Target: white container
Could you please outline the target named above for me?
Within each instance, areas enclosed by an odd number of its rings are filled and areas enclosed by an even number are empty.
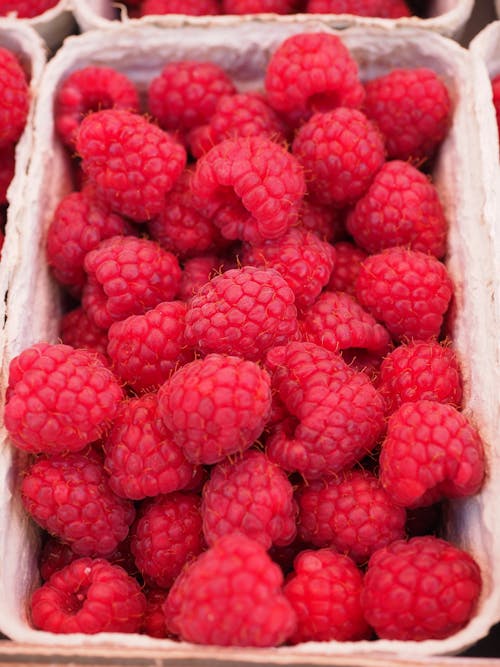
[[[28,598],[37,581],[36,568],[37,531],[26,517],[17,494],[22,456],[10,449],[4,428],[1,432],[3,445],[0,458],[0,631],[23,645],[36,645],[37,653],[65,655],[104,655],[112,657],[190,661],[230,660],[236,663],[358,665],[379,657],[386,665],[415,660],[431,655],[456,653],[485,636],[500,616],[500,533],[498,522],[500,407],[497,398],[500,381],[500,312],[494,295],[498,293],[497,231],[494,226],[496,201],[491,181],[493,154],[482,137],[482,129],[490,130],[491,118],[483,113],[487,74],[481,61],[454,42],[428,31],[352,28],[338,33],[359,63],[363,79],[370,79],[397,67],[429,66],[447,81],[454,104],[453,124],[440,152],[433,175],[450,224],[447,265],[455,283],[455,307],[451,331],[464,376],[465,412],[479,428],[487,448],[488,474],[484,487],[478,496],[450,504],[445,535],[471,553],[480,564],[485,584],[478,611],[467,627],[447,640],[416,642],[389,641],[308,643],[269,650],[254,650],[210,648],[128,634],[59,635],[33,630],[28,621]],[[142,91],[167,61],[189,58],[211,60],[224,67],[243,90],[260,84],[270,55],[286,36],[312,27],[304,24],[256,23],[248,21],[241,25],[207,31],[199,28],[163,29],[145,25],[88,33],[79,37],[70,37],[48,65],[42,79],[34,123],[35,143],[18,224],[20,233],[15,275],[10,283],[5,333],[9,359],[37,341],[57,341],[58,292],[49,275],[44,252],[45,234],[58,200],[71,189],[69,158],[56,137],[52,115],[55,91],[69,73],[88,64],[107,64],[127,74]],[[330,30],[320,24],[314,24],[315,30]]]
[[[61,44],[65,37],[75,31],[76,25],[72,12],[72,0],[60,0],[56,5],[38,16],[31,18],[24,18],[18,19],[20,22],[36,30],[45,41],[50,49],[55,49]]]
[[[474,6],[474,0],[430,0],[427,19],[414,16],[397,19],[382,19],[363,17],[346,14],[339,15],[327,14],[295,14],[291,15],[261,14],[241,16],[229,15],[196,17],[180,14],[176,15],[148,16],[137,19],[129,19],[125,5],[109,0],[72,0],[74,15],[82,31],[98,28],[105,28],[115,23],[114,19],[121,19],[122,22],[133,23],[138,22],[173,27],[192,25],[197,26],[236,26],[245,21],[265,22],[270,21],[287,24],[302,23],[310,20],[319,21],[333,28],[344,28],[355,25],[366,26],[425,28],[455,38],[459,38]]]

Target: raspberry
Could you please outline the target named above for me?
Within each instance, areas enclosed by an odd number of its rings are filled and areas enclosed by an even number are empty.
[[[136,500],[151,496],[168,493],[182,489],[192,481],[195,473],[194,466],[188,462],[157,414],[158,395],[148,394],[139,398],[128,399],[122,403],[109,434],[104,444],[106,454],[104,466],[110,477],[109,482],[110,488],[119,496]]]
[[[451,103],[449,94],[445,84],[434,71],[426,68],[395,69],[387,74],[369,81],[365,86],[366,94],[364,110],[368,117],[377,123],[386,140],[387,155],[391,159],[419,162],[433,156],[448,131],[451,117]]]
[[[359,78],[358,66],[340,39],[336,36],[322,32],[297,34],[285,39],[271,57],[266,70],[265,87],[269,104],[279,112],[293,112],[298,120],[305,121],[315,112],[329,110],[339,106],[352,107],[361,107],[365,93]]]
[[[131,548],[138,568],[143,575],[160,587],[167,588],[173,583],[185,564],[197,556],[203,550],[202,523],[200,512],[200,499],[196,494],[176,492],[166,496],[160,495],[144,504],[132,531]]]
[[[155,390],[166,381],[174,370],[193,359],[195,353],[185,344],[184,335],[186,305],[179,301],[161,303],[143,315],[133,315],[124,320],[112,324],[108,332],[109,342],[107,350],[112,361],[114,372],[138,393]]]
[[[152,238],[156,240],[163,248],[174,253],[180,258],[190,257],[213,249],[219,245],[220,234],[218,229],[207,215],[203,211],[203,202],[197,200],[191,190],[190,183],[192,171],[185,171],[174,185],[171,191],[166,195],[163,208],[158,216],[149,221],[148,230]]]
[[[304,340],[318,344],[333,352],[354,348],[363,348],[378,354],[383,354],[387,352],[390,344],[390,336],[386,329],[381,325],[367,312],[360,305],[355,298],[345,292],[324,292],[311,307],[304,312],[301,322],[301,329]]]
[[[203,531],[207,542],[211,547],[218,538],[229,533],[239,532],[260,543],[267,550],[274,544],[281,546],[292,542],[296,534],[295,516],[296,506],[293,500],[293,488],[285,473],[262,453],[254,450],[244,452],[240,460],[233,463],[226,461],[220,463],[212,470],[210,478],[204,487],[202,505]]]
[[[359,110],[340,107],[329,112],[315,114],[298,130],[292,145],[292,151],[309,176],[309,192],[320,203],[342,207],[353,203],[365,193],[375,175],[382,166],[385,158],[383,140],[376,126]]]
[[[52,345],[41,343],[27,348],[11,362],[9,372],[9,384],[4,415],[5,425],[15,445],[22,450],[34,453],[42,452],[51,454],[81,450],[89,443],[99,439],[114,417],[123,393],[115,377],[94,352],[61,344]]]
[[[431,255],[401,247],[394,247],[368,257],[361,265],[356,284],[356,295],[360,303],[377,319],[381,321],[396,340],[409,339],[429,340],[439,335],[444,317],[451,299],[453,291],[452,281],[444,264]]]
[[[100,463],[82,453],[73,453],[65,455],[55,455],[47,459],[41,458],[30,467],[26,473],[21,486],[21,496],[26,510],[39,525],[50,533],[69,545],[75,553],[85,556],[106,556],[112,553],[120,542],[124,541],[135,515],[133,504],[128,500],[118,497],[111,491],[105,471]]]
[[[221,461],[227,456],[248,449],[262,432],[270,415],[271,405],[270,375],[255,363],[233,356],[212,354],[203,359],[196,360],[179,369],[159,390],[159,412],[167,427],[173,433],[174,442],[181,446],[187,459],[194,463],[212,464]]]
[[[383,361],[380,370],[379,389],[387,403],[389,413],[394,412],[403,402],[421,400],[433,400],[444,403],[452,403],[456,408],[460,406],[462,395],[462,388],[461,375],[458,360],[454,351],[449,345],[442,345],[434,341],[423,342],[417,341],[396,347]]]
[[[31,601],[31,616],[34,627],[45,631],[64,634],[71,633],[95,634],[102,632],[137,632],[141,626],[146,607],[146,601],[139,584],[120,567],[109,563],[103,559],[80,558],[53,575],[48,582],[34,592]]]
[[[5,16],[12,13],[16,14],[18,18],[32,18],[45,12],[58,4],[59,0],[0,0],[0,15]]]
[[[298,0],[222,0],[222,5],[223,13],[228,14],[238,14],[265,13],[288,14],[293,12]]]
[[[239,355],[252,360],[260,360],[271,347],[286,343],[297,334],[297,312],[294,303],[294,294],[285,280],[275,269],[261,269],[247,266],[240,269],[233,269],[214,277],[198,291],[188,304],[185,335],[188,344],[195,346],[204,354],[214,352]]]
[[[242,263],[259,267],[269,266],[281,274],[295,294],[295,300],[298,308],[305,308],[315,302],[328,281],[335,261],[335,253],[331,246],[303,228],[292,228],[284,235],[278,239],[267,241],[261,244],[252,246],[248,245],[243,247],[242,258]]]
[[[15,170],[15,145],[12,144],[0,149],[0,206],[8,204],[7,193],[10,184],[14,176]]]
[[[185,61],[176,61],[166,64],[159,75],[151,81],[148,91],[148,107],[150,112],[158,121],[161,127],[172,132],[178,131],[182,133],[208,122],[215,110],[218,100],[224,95],[236,93],[236,89],[231,79],[222,68],[214,63],[191,60]],[[187,2],[183,1],[179,3],[180,13],[189,13]],[[201,13],[209,14],[214,12],[206,11]]]
[[[404,0],[308,0],[306,7],[307,13],[353,14],[360,16],[385,18],[394,19],[411,16],[411,12]]]
[[[232,534],[223,537],[185,569],[169,593],[164,607],[169,629],[186,641],[209,645],[259,647],[278,646],[287,640],[296,628],[296,614],[282,592],[283,576],[278,565],[273,563],[261,545],[241,534]]]
[[[464,627],[475,612],[482,586],[480,568],[468,553],[441,539],[430,536],[413,538],[407,542],[399,540],[375,553],[370,560],[361,597],[365,617],[380,638],[417,641],[429,639],[444,639]]]
[[[330,278],[327,289],[331,291],[346,292],[354,296],[356,290],[355,285],[361,263],[367,256],[366,252],[349,242],[344,241],[333,244],[336,260]]]
[[[351,470],[336,478],[315,481],[301,487],[296,497],[299,507],[298,532],[302,540],[318,547],[330,547],[348,556],[358,563],[364,563],[377,549],[405,536],[406,511],[395,504],[374,475],[365,471]]]
[[[218,0],[144,0],[139,11],[141,16],[151,15],[174,14],[181,14],[197,16],[206,15],[214,15],[220,13],[218,4]]]
[[[492,95],[492,99],[495,110],[497,123],[497,127],[500,128],[500,74],[491,79]]]
[[[296,158],[283,147],[261,136],[228,139],[216,145],[198,160],[192,183],[193,193],[204,200],[204,205],[225,238],[246,240],[250,242],[277,238],[282,235],[297,221],[301,202],[305,193],[305,182],[303,170]],[[224,217],[225,209],[236,212],[236,223],[227,223]]]
[[[299,554],[295,561],[295,571],[287,580],[284,590],[284,594],[293,607],[298,619],[297,628],[290,640],[294,644],[306,641],[353,641],[370,638],[370,630],[364,618],[360,600],[363,583],[362,575],[353,562],[347,557],[328,549],[315,550],[306,550]]]
[[[106,331],[96,326],[83,308],[79,307],[68,312],[61,317],[60,324],[60,337],[63,344],[71,346],[74,348],[84,348],[101,354],[105,357],[107,352],[108,338]]]
[[[56,94],[54,116],[55,127],[62,141],[70,148],[74,149],[78,129],[84,117],[90,113],[112,108],[134,112],[138,112],[140,106],[138,93],[134,85],[127,76],[111,67],[99,66],[88,66],[71,73],[63,82]]]
[[[210,280],[212,276],[217,274],[220,270],[222,263],[220,258],[214,255],[208,255],[187,259],[184,263],[180,287],[178,293],[178,298],[182,300],[186,301],[196,294],[202,286]]]
[[[95,199],[89,189],[81,192],[73,192],[67,195],[59,202],[48,230],[47,237],[47,260],[57,281],[67,287],[75,294],[80,294],[86,279],[84,268],[84,260],[87,253],[96,248],[101,241],[112,236],[133,234],[133,231],[129,223],[120,216],[110,211],[108,207]]]
[[[165,589],[153,587],[145,590],[144,593],[146,597],[146,610],[143,618],[141,630],[142,633],[157,638],[166,638],[168,635],[165,616],[163,608],[167,593]]]
[[[186,150],[168,134],[142,117],[123,110],[109,109],[90,114],[84,118],[77,133],[76,150],[82,158],[82,168],[95,188],[96,196],[109,205],[112,210],[137,222],[144,222],[159,214],[164,204],[164,198],[184,169],[186,162]]]
[[[431,254],[441,259],[446,249],[447,223],[437,190],[425,175],[408,163],[395,160],[384,164],[375,177],[365,195],[358,200],[354,208],[347,216],[345,225],[357,244],[370,253],[377,253],[385,248],[399,245]]]
[[[450,405],[426,400],[420,400],[413,402],[405,403],[388,419],[387,432],[380,455],[380,481],[394,501],[403,506],[414,507],[429,505],[443,498],[457,498],[470,496],[478,492],[482,485],[485,473],[485,465],[483,447],[479,433],[463,414]]]
[[[341,235],[343,231],[342,226],[343,224],[338,210],[330,206],[323,205],[311,200],[306,197],[303,201],[299,215],[299,224],[304,228],[315,233],[322,240],[332,243]]]
[[[10,50],[0,47],[0,148],[6,147],[16,142],[20,137],[25,127],[30,103],[30,94],[26,76],[16,56]]]
[[[106,329],[115,321],[123,320],[130,316],[143,314],[164,301],[169,301],[174,298],[180,285],[181,271],[176,256],[162,249],[156,242],[141,238],[116,236],[103,241],[85,257],[84,267],[88,275],[88,281],[83,290],[82,305],[87,310],[90,317],[99,327]]]

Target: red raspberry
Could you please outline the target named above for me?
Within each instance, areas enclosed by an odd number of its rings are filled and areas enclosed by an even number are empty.
[[[334,352],[351,348],[362,348],[381,355],[387,352],[391,341],[390,336],[386,329],[364,310],[354,297],[344,292],[323,292],[315,303],[306,310],[300,323],[303,339],[312,342]]]
[[[82,158],[82,168],[95,188],[96,196],[109,205],[112,210],[137,222],[144,222],[159,214],[164,204],[164,198],[184,169],[186,162],[186,150],[168,134],[142,117],[123,110],[109,109],[90,114],[84,118],[77,133],[76,150]]]
[[[212,352],[233,354],[253,360],[261,359],[271,347],[286,343],[297,334],[297,312],[294,303],[294,294],[284,278],[274,269],[261,269],[248,266],[240,269],[233,269],[214,277],[198,291],[189,303],[186,318],[186,341],[205,354]]]
[[[284,235],[278,239],[266,241],[258,245],[244,245],[242,253],[242,263],[259,267],[271,267],[281,274],[295,294],[295,300],[298,308],[305,308],[314,303],[329,279],[335,260],[335,252],[329,244],[323,241],[316,235],[302,228],[292,228]]]
[[[387,74],[371,80],[365,85],[366,95],[364,110],[368,117],[377,123],[386,140],[387,154],[390,159],[419,162],[433,156],[448,131],[451,117],[451,100],[446,86],[433,70],[425,68],[395,69]]]
[[[299,507],[298,532],[303,540],[318,547],[330,547],[348,556],[358,563],[365,563],[373,552],[397,539],[405,538],[406,511],[395,504],[374,475],[366,471],[351,470],[336,478],[315,481],[300,487],[296,497]]]
[[[315,112],[329,110],[339,106],[352,107],[361,107],[365,93],[359,78],[358,66],[339,37],[322,32],[297,34],[285,39],[271,57],[267,67],[265,79],[265,87],[269,103],[278,112],[293,112],[298,120],[305,121]]]
[[[84,267],[88,275],[88,281],[83,290],[82,304],[98,327],[109,328],[113,322],[123,320],[130,316],[143,314],[164,301],[169,301],[174,298],[180,285],[181,271],[176,257],[171,253],[162,249],[156,242],[141,238],[116,236],[101,242],[96,248],[85,256]]]
[[[292,151],[308,175],[310,192],[319,203],[342,207],[354,203],[368,188],[372,180],[383,164],[385,157],[383,140],[376,126],[359,110],[340,107],[329,112],[315,114],[298,130],[292,145]]]
[[[113,68],[102,66],[88,66],[73,72],[65,79],[57,92],[55,102],[54,120],[56,129],[63,142],[70,148],[74,149],[78,129],[84,117],[90,113],[112,108],[138,112],[140,107],[139,96],[134,84],[127,76]]]
[[[370,638],[370,630],[364,618],[360,600],[363,583],[363,576],[352,560],[329,549],[303,551],[295,560],[295,572],[288,578],[284,588],[284,594],[291,604],[297,616],[298,621],[297,628],[290,640],[294,644],[307,641],[353,641]]]
[[[149,588],[143,591],[146,597],[146,610],[143,619],[141,630],[142,633],[157,638],[165,638],[169,636],[167,631],[165,615],[163,610],[163,606],[167,595],[167,590],[160,588]]]
[[[411,12],[404,0],[308,0],[306,7],[307,13],[352,14],[360,16],[385,18],[394,19],[411,16]]]
[[[30,103],[30,94],[26,76],[16,56],[10,50],[0,47],[0,148],[6,147],[16,142],[20,137],[25,127]]]
[[[186,641],[209,645],[259,647],[278,646],[287,640],[296,628],[296,615],[282,592],[283,576],[278,565],[273,563],[261,545],[240,534],[233,534],[222,537],[208,550],[184,570],[169,593],[164,607],[169,629]]]
[[[447,223],[437,190],[426,176],[410,164],[395,160],[382,166],[365,195],[358,200],[354,208],[348,215],[346,221],[347,229],[357,244],[370,253],[377,253],[385,248],[399,245],[432,254],[439,258],[444,255],[446,247]]]
[[[165,65],[160,74],[151,81],[148,91],[148,108],[152,115],[157,118],[161,127],[169,131],[183,133],[199,125],[203,125],[209,121],[215,110],[218,100],[224,95],[236,93],[236,89],[230,77],[220,66],[210,62],[185,60],[172,62]],[[188,4],[183,0],[179,4],[180,13],[190,13]],[[215,12],[207,11],[199,13],[208,14]]]
[[[387,432],[380,455],[380,481],[393,500],[402,506],[413,507],[429,505],[443,498],[460,498],[475,494],[480,490],[485,476],[485,462],[482,442],[478,431],[466,418],[451,405],[425,400],[405,403],[388,419]]]
[[[303,201],[299,215],[299,224],[304,228],[315,233],[322,240],[332,243],[343,234],[343,224],[338,210],[330,206],[320,204],[305,197]]]
[[[113,553],[119,543],[124,540],[135,515],[133,504],[128,500],[118,497],[111,491],[105,471],[100,463],[82,453],[74,453],[63,456],[59,455],[40,459],[31,466],[26,473],[21,486],[21,496],[26,510],[40,526],[69,545],[76,554],[87,556],[106,556]]]
[[[492,99],[495,109],[497,124],[498,128],[500,128],[500,74],[491,79],[492,93]]]
[[[113,364],[113,369],[117,376],[126,382],[138,393],[155,390],[168,379],[173,371],[194,358],[194,352],[187,345],[184,339],[186,305],[180,301],[162,303],[142,315],[133,315],[124,320],[112,324],[108,332],[109,343],[107,350]]]
[[[370,560],[361,597],[365,617],[380,638],[415,641],[430,639],[443,639],[455,633],[466,625],[475,612],[482,585],[480,569],[475,561],[468,553],[441,539],[430,536],[412,538],[407,542],[399,540],[375,553]]]
[[[223,13],[228,14],[238,14],[265,13],[288,14],[293,13],[297,4],[297,0],[222,0],[222,5]]]
[[[47,258],[56,279],[74,294],[80,294],[86,279],[84,268],[84,260],[87,253],[96,248],[102,240],[119,235],[133,234],[132,226],[120,216],[110,211],[108,207],[95,199],[89,189],[81,192],[73,192],[67,195],[60,201],[48,230],[47,237]]]
[[[148,394],[139,398],[133,398],[123,402],[114,421],[113,426],[104,444],[106,454],[104,466],[110,477],[109,486],[119,496],[136,500],[151,496],[168,493],[182,489],[191,482],[195,474],[195,467],[188,462],[159,417],[157,411],[158,399],[156,394]]]
[[[140,9],[140,16],[170,14],[181,14],[197,16],[220,14],[218,0],[144,0]]]
[[[415,341],[398,347],[386,356],[380,368],[380,379],[378,387],[387,402],[388,413],[394,412],[404,402],[424,399],[453,404],[456,408],[460,406],[462,397],[462,387],[461,374],[458,360],[454,351],[449,345],[442,345],[434,341],[423,342]]]
[[[292,542],[296,534],[296,506],[293,500],[293,488],[285,473],[262,453],[254,450],[244,452],[240,460],[233,463],[225,461],[213,468],[209,481],[204,485],[202,507],[203,529],[206,541],[211,546],[222,536],[229,533],[239,532],[260,543],[267,550],[274,544],[281,546]]]
[[[271,407],[270,375],[255,363],[233,356],[212,354],[203,359],[196,360],[179,369],[159,390],[159,412],[176,443],[181,446],[187,459],[195,463],[213,464],[232,454],[240,453],[249,448],[262,432],[270,415]]]
[[[52,345],[41,343],[27,348],[11,362],[9,372],[9,384],[4,415],[5,425],[15,445],[22,450],[34,453],[42,452],[51,454],[81,450],[89,443],[99,439],[114,417],[123,393],[115,377],[94,352],[61,344]]]
[[[0,0],[0,15],[5,16],[15,12],[18,18],[32,18],[40,15],[58,4],[59,0]]]
[[[223,141],[215,146],[198,160],[192,183],[193,193],[204,200],[204,207],[209,213],[225,238],[246,240],[251,242],[277,238],[282,235],[297,221],[301,202],[305,193],[304,173],[296,158],[283,147],[261,136],[253,137],[239,137]],[[236,224],[227,223],[224,217],[225,209],[235,210],[237,220]]]
[[[162,247],[174,253],[180,258],[188,257],[212,250],[220,243],[220,232],[203,210],[204,203],[197,200],[190,187],[192,171],[185,171],[174,185],[171,191],[166,195],[163,208],[158,216],[149,221],[148,230],[152,238],[156,240]]]
[[[444,317],[451,299],[453,291],[452,281],[444,264],[431,255],[401,247],[394,247],[368,257],[361,265],[356,284],[356,295],[360,303],[377,319],[381,321],[396,340],[409,339],[429,340],[439,335]]]
[[[195,558],[204,548],[200,510],[200,499],[196,494],[176,492],[166,496],[160,495],[144,504],[140,514],[132,530],[131,549],[140,572],[149,580],[161,587],[168,588],[174,581],[186,563]]]
[[[0,206],[8,204],[7,193],[10,184],[14,176],[15,170],[15,145],[12,144],[0,149]]]
[[[202,286],[206,283],[215,275],[220,272],[221,267],[223,263],[219,257],[214,255],[208,255],[187,259],[184,263],[180,287],[178,293],[178,298],[182,300],[186,301],[196,294]]]
[[[83,308],[79,307],[68,312],[61,317],[60,324],[60,337],[63,344],[78,348],[83,348],[97,352],[105,357],[107,352],[108,338],[106,331],[96,326]]]
[[[94,634],[104,632],[137,632],[141,626],[146,607],[146,600],[137,581],[128,575],[121,567],[111,564],[103,559],[80,558],[52,576],[48,582],[34,592],[31,601],[31,616],[33,624],[36,628],[49,632],[66,634],[71,633]]]
[[[368,255],[365,251],[349,242],[342,241],[337,243],[333,244],[336,260],[330,278],[327,289],[332,291],[345,292],[354,296],[356,290],[355,286],[359,270],[361,264]]]

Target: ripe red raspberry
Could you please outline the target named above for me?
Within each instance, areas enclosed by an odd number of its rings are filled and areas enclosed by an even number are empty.
[[[411,12],[404,0],[308,0],[306,7],[307,13],[351,14],[362,16],[394,19],[411,16]]]
[[[365,195],[360,198],[346,219],[346,227],[358,245],[370,253],[377,253],[388,247],[401,246],[428,253],[440,258],[444,255],[446,247],[447,223],[437,190],[427,177],[410,164],[402,161],[395,160],[384,164],[375,177]]]
[[[297,4],[297,0],[222,0],[222,9],[224,14],[235,14],[239,15],[243,14],[262,13],[291,14],[295,9]]]
[[[315,112],[329,110],[339,106],[359,108],[363,101],[365,93],[359,78],[358,66],[339,37],[323,32],[298,34],[285,39],[271,57],[266,70],[265,87],[269,104],[279,112],[294,113],[298,121],[305,121]]]
[[[351,470],[335,478],[315,481],[300,487],[296,497],[299,507],[298,531],[301,538],[306,542],[319,547],[331,547],[340,553],[344,553],[358,563],[365,563],[373,552],[397,539],[405,538],[406,511],[392,500],[374,475],[366,471]]]
[[[234,84],[226,72],[219,66],[214,63],[192,60],[171,62],[165,65],[160,74],[151,81],[148,91],[148,108],[150,112],[158,121],[161,127],[168,131],[185,133],[193,128],[208,122],[215,110],[217,102],[223,95],[236,93]],[[187,2],[181,1],[182,9],[179,13],[189,13]],[[210,14],[215,12],[207,11],[202,13]]]
[[[296,158],[283,147],[264,137],[239,137],[223,141],[215,146],[197,161],[192,184],[193,193],[204,200],[204,208],[209,213],[225,238],[246,240],[251,242],[277,238],[282,235],[297,221],[300,207],[306,188],[303,170]],[[224,219],[225,209],[236,212],[236,223]]]
[[[309,192],[320,203],[341,207],[352,204],[365,193],[374,177],[384,163],[385,153],[383,139],[377,127],[361,111],[344,107],[340,107],[329,112],[315,114],[298,130],[292,145],[292,151],[308,175]]]
[[[168,134],[142,117],[124,110],[110,109],[90,114],[84,118],[77,133],[76,150],[82,158],[82,168],[95,188],[96,196],[114,211],[137,222],[144,222],[159,214],[164,204],[164,198],[184,169],[186,162],[186,150]]]
[[[248,266],[240,269],[233,269],[214,277],[198,291],[188,304],[185,335],[187,343],[198,348],[204,354],[214,352],[238,355],[253,360],[261,359],[271,347],[283,344],[294,338],[297,331],[297,312],[294,302],[294,294],[284,278],[275,269],[261,269]]]
[[[302,203],[299,215],[299,225],[304,228],[315,233],[322,240],[332,243],[342,236],[343,232],[343,222],[338,210],[330,206],[320,204],[305,197]]]
[[[92,251],[85,256],[84,267],[89,277],[82,294],[82,304],[93,321],[103,329],[109,328],[113,322],[125,319],[131,315],[143,314],[164,301],[169,301],[174,298],[180,285],[181,271],[176,257],[171,253],[162,249],[156,242],[141,238],[116,236],[103,241]]]
[[[40,526],[69,545],[75,553],[85,556],[106,556],[112,553],[120,542],[124,541],[135,515],[133,504],[128,500],[118,497],[111,491],[106,474],[101,464],[96,459],[90,458],[83,453],[72,453],[65,455],[55,455],[49,458],[41,458],[30,467],[26,473],[21,486],[21,497],[26,510]]]
[[[144,614],[141,629],[141,633],[157,638],[165,638],[169,636],[167,631],[165,615],[163,608],[167,594],[166,589],[149,587],[143,591],[146,597],[146,610]]]
[[[160,495],[144,503],[139,516],[132,529],[131,548],[138,568],[144,577],[164,589],[170,587],[186,563],[195,558],[204,548],[200,510],[200,498],[196,494],[178,492],[166,495]]]
[[[136,500],[180,490],[191,482],[195,474],[195,467],[187,461],[179,447],[173,441],[172,436],[166,428],[157,412],[158,399],[156,394],[148,394],[139,398],[131,398],[122,403],[109,434],[104,442],[105,458],[104,466],[110,477],[109,482],[110,488],[119,496]]]
[[[112,67],[100,66],[88,66],[71,73],[63,82],[56,94],[54,114],[55,127],[62,141],[71,149],[75,148],[76,137],[77,131],[84,117],[90,113],[112,108],[135,112],[139,111],[140,105],[138,93],[132,81],[125,75]]]
[[[375,553],[370,560],[361,597],[365,617],[380,638],[416,641],[431,639],[443,639],[455,633],[466,625],[475,612],[482,585],[479,566],[469,554],[444,540],[430,536],[412,538],[407,542],[399,540]]]
[[[26,76],[15,54],[6,48],[0,48],[0,148],[6,147],[16,142],[20,137],[25,127],[30,103],[30,94]]]
[[[451,405],[427,400],[420,400],[404,404],[389,417],[386,437],[383,443],[380,458],[380,481],[393,500],[402,506],[413,507],[429,505],[443,498],[457,498],[470,496],[478,492],[482,485],[485,474],[485,464],[483,446],[479,432],[466,418]]]
[[[52,454],[83,449],[87,444],[100,438],[114,417],[123,392],[112,372],[104,366],[98,354],[89,350],[77,349],[61,344],[52,345],[41,343],[27,348],[11,362],[9,372],[9,384],[4,415],[5,425],[15,445],[22,450],[34,453],[42,452]]]
[[[284,593],[297,615],[297,629],[290,639],[293,644],[309,641],[353,641],[370,638],[370,629],[364,618],[360,600],[363,583],[363,576],[351,559],[328,549],[306,550],[299,554],[295,561],[294,573],[288,578],[284,588]]]
[[[346,292],[354,296],[356,291],[355,285],[361,264],[368,255],[365,251],[353,244],[347,241],[342,241],[333,244],[336,260],[330,278],[327,289],[331,291]]]
[[[102,632],[139,632],[146,607],[146,600],[137,581],[127,574],[121,567],[114,565],[103,559],[80,558],[52,576],[49,581],[35,591],[31,599],[31,616],[33,624],[36,628],[52,633],[75,633],[94,634]]]
[[[452,281],[444,264],[431,255],[401,247],[394,247],[368,257],[361,265],[356,284],[356,295],[359,301],[373,316],[384,324],[394,339],[398,340],[409,339],[429,340],[439,335],[444,317],[451,299],[453,291]]]
[[[448,131],[451,118],[451,102],[447,87],[434,71],[425,68],[395,69],[386,74],[370,81],[365,85],[366,94],[364,110],[368,117],[377,123],[385,138],[388,158],[408,161],[419,162],[433,156]]]
[[[218,0],[144,0],[140,8],[140,16],[170,14],[181,14],[197,16],[219,14],[220,10]]]
[[[495,109],[497,124],[497,126],[500,130],[500,75],[496,75],[491,79],[492,95],[492,99]]]
[[[213,468],[209,481],[204,485],[202,506],[203,530],[206,541],[211,546],[221,537],[229,533],[238,532],[260,543],[267,550],[274,544],[280,546],[291,543],[296,536],[296,505],[293,499],[293,488],[285,473],[262,453],[255,450],[245,451],[240,460],[235,462],[225,461]]]
[[[15,12],[18,18],[31,18],[40,15],[58,4],[59,0],[0,0],[0,15],[5,16]]]
[[[194,358],[194,351],[186,345],[184,336],[186,305],[180,301],[162,303],[142,315],[133,315],[124,320],[112,324],[108,331],[108,346],[107,351],[112,361],[112,367],[117,376],[124,381],[138,393],[155,390],[168,379],[172,372]]]
[[[215,275],[220,272],[223,264],[222,259],[215,255],[207,255],[189,259],[184,262],[180,286],[178,292],[178,298],[184,301],[186,301],[196,294],[202,286],[210,280]]]
[[[270,415],[271,407],[271,395],[270,378],[267,372],[254,363],[234,356],[212,354],[203,359],[198,359],[181,368],[159,390],[159,413],[172,433],[174,440],[182,449],[187,459],[194,463],[213,464],[232,454],[240,453],[249,448],[262,432]]]
[[[12,144],[0,149],[0,205],[2,206],[8,204],[7,193],[10,184],[14,176],[15,170],[15,145]]]
[[[296,629],[296,614],[282,592],[283,576],[278,565],[273,563],[261,545],[240,534],[232,534],[223,537],[184,570],[169,593],[164,607],[168,628],[183,640],[201,644],[228,646],[262,647],[277,646],[285,642]]]
[[[61,317],[60,324],[60,337],[63,344],[78,348],[83,348],[97,352],[105,357],[107,353],[108,337],[106,331],[96,326],[83,308],[79,307],[66,313]]]
[[[323,292],[313,305],[304,311],[300,324],[303,339],[324,347],[333,352],[354,348],[366,349],[380,355],[384,354],[388,351],[391,340],[388,331],[368,313],[362,307],[354,297],[344,292]]]
[[[65,196],[60,202],[57,207],[47,233],[47,260],[57,281],[65,286],[74,294],[80,294],[86,279],[84,268],[84,260],[87,253],[96,248],[101,241],[112,236],[133,234],[133,230],[129,223],[93,197],[91,190],[87,189],[80,192],[73,192]]]
[[[378,388],[386,400],[388,413],[394,412],[404,402],[424,399],[433,400],[444,403],[450,403],[456,407],[460,407],[462,396],[462,387],[461,374],[458,359],[453,349],[448,345],[443,345],[433,341],[424,342],[416,341],[398,347],[386,356],[380,367],[380,377]]]

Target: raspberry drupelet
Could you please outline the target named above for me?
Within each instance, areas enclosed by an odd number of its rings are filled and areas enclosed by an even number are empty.
[[[25,73],[15,54],[7,48],[0,47],[0,148],[4,148],[17,142],[25,128],[27,119],[30,101],[29,87]]]
[[[190,258],[184,262],[180,286],[178,293],[179,300],[187,301],[199,291],[199,289],[213,277],[221,272],[224,263],[221,258],[212,254]]]
[[[361,264],[367,256],[367,253],[356,245],[348,241],[340,241],[332,245],[335,251],[335,262],[327,288],[331,292],[345,292],[355,297],[355,285],[359,270]]]

